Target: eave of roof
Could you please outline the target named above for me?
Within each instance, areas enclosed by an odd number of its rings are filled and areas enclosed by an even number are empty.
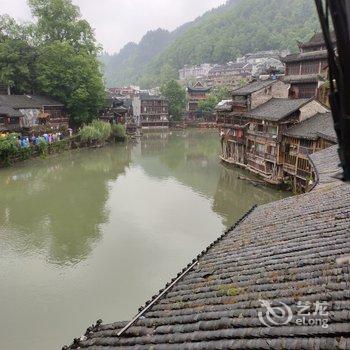
[[[311,101],[313,99],[298,99],[276,98],[272,98],[272,99],[252,110],[244,114],[244,117],[255,119],[273,121],[279,121],[285,118],[293,113],[297,111]]]
[[[14,109],[9,106],[5,105],[0,105],[0,115],[5,115],[9,117],[22,117],[23,115],[19,111]]]
[[[0,103],[8,106],[15,109],[28,109],[32,108],[37,109],[44,107],[63,107],[63,104],[50,98],[38,95],[0,95]]]
[[[249,95],[262,89],[270,86],[277,82],[276,80],[264,80],[260,81],[255,81],[235,90],[233,90],[232,95],[235,96],[244,96]]]
[[[321,59],[325,59],[328,57],[328,53],[327,50],[318,50],[320,51],[315,51],[302,53],[294,54],[289,55],[282,59],[284,63],[295,62],[299,62],[304,61]]]
[[[303,43],[299,43],[299,47],[302,48],[306,48],[310,47],[319,46],[325,45],[324,37],[322,32],[317,32],[319,33],[315,33],[313,37],[311,37],[309,41]],[[336,38],[335,33],[333,30],[331,33],[331,40],[333,44],[336,44]]]
[[[308,74],[304,75],[285,75],[282,79],[283,82],[288,83],[316,83],[321,80],[324,79],[323,77],[317,74]]]
[[[338,141],[336,135],[334,128],[333,119],[331,113],[318,113],[313,116],[290,128],[285,131],[284,134],[286,136],[292,137],[300,139],[316,140],[319,138],[323,138],[330,141],[334,142]]]
[[[211,87],[188,87],[187,90],[188,88],[188,92],[207,92],[211,91]]]

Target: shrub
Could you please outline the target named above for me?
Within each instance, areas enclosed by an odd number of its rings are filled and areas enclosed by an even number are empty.
[[[69,149],[69,140],[60,140],[55,142],[51,144],[50,143],[49,149],[50,147],[50,152],[55,153],[61,153],[61,152]]]
[[[87,125],[84,125],[81,129],[80,127],[78,134],[82,142],[92,143],[93,142],[103,142],[107,140],[111,135],[111,125],[108,123],[102,121],[96,120],[94,120],[91,124]]]
[[[120,124],[113,124],[112,127],[112,131],[113,137],[115,137],[117,139],[125,139],[126,135],[126,129],[124,125]]]
[[[39,155],[44,156],[46,156],[48,152],[48,145],[44,138],[42,137],[40,137],[39,140],[37,147],[38,149]]]
[[[91,126],[98,130],[100,132],[101,136],[101,141],[105,141],[109,138],[111,137],[112,128],[110,123],[104,122],[100,120],[94,120],[93,122],[92,120]]]
[[[100,139],[101,137],[100,131],[96,129],[90,125],[84,125],[81,129],[80,127],[78,134],[82,142],[92,142]]]
[[[18,134],[14,133],[12,133],[0,138],[0,161],[6,165],[9,165],[13,159],[17,157],[19,154],[19,148],[17,144]]]
[[[28,147],[24,148],[17,148],[18,156],[19,156],[21,160],[25,160],[30,158],[33,154],[33,148],[31,147]]]

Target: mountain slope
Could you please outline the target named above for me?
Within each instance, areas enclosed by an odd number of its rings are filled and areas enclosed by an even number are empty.
[[[130,42],[123,47],[119,53],[111,55],[105,53],[100,56],[100,60],[104,66],[105,78],[108,86],[115,86],[133,83],[138,83],[141,76],[143,75],[146,65],[152,61],[158,54],[162,52],[172,43],[190,29],[215,14],[223,13],[229,9],[234,7],[239,0],[229,0],[226,4],[207,12],[193,21],[184,24],[171,32],[161,29],[159,29],[147,32],[138,44]]]
[[[178,29],[181,34],[169,33],[171,38],[158,53],[153,52],[137,71],[129,59],[128,67],[129,71],[124,73],[123,80],[115,79],[114,83],[138,83],[145,87],[159,84],[163,81],[177,76],[177,70],[186,64],[217,63],[228,61],[248,52],[255,52],[260,50],[289,48],[295,51],[297,47],[297,40],[304,40],[311,36],[319,27],[315,7],[313,1],[307,0],[238,0],[230,2],[223,7],[206,14],[188,26],[183,26]],[[118,69],[122,66],[115,66],[111,69]],[[143,55],[142,50],[139,55]]]

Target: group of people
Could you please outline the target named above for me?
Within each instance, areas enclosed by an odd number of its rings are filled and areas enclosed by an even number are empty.
[[[37,136],[33,134],[31,137],[25,136],[18,136],[17,145],[22,148],[27,148],[31,146],[32,145],[37,145],[41,142],[45,142],[45,143],[49,144],[62,140],[68,136],[61,132],[58,132],[54,133],[46,133],[42,135],[37,135]],[[70,138],[72,135],[71,129],[68,130]]]

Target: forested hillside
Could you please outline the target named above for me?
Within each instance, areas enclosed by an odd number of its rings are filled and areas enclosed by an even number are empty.
[[[229,0],[226,4],[217,8],[207,12],[193,21],[184,24],[171,32],[161,29],[159,29],[147,32],[138,44],[130,42],[123,47],[118,54],[111,55],[104,53],[99,57],[104,66],[105,78],[108,86],[129,84],[132,83],[140,83],[140,79],[146,70],[146,67],[156,56],[165,51],[167,47],[191,28],[214,15],[224,13],[241,0]],[[162,71],[167,70],[165,66]],[[166,76],[170,73],[166,72]]]
[[[271,49],[282,49],[289,48],[296,51],[298,40],[305,40],[318,29],[318,22],[313,1],[307,0],[236,0],[219,9],[206,14],[188,26],[185,25],[178,35],[172,33],[164,34],[164,39],[160,45],[154,45],[150,54],[142,46],[142,40],[139,45],[129,44],[117,55],[112,57],[106,67],[106,72],[109,84],[115,84],[138,83],[145,87],[159,84],[163,81],[177,76],[177,70],[185,64],[218,63],[228,61],[248,52]],[[138,51],[139,60],[130,59],[124,52],[132,49]],[[121,55],[126,59],[123,64],[118,63]],[[155,33],[167,32],[159,30]],[[157,46],[159,50],[155,53]],[[157,42],[157,37],[153,43]]]

